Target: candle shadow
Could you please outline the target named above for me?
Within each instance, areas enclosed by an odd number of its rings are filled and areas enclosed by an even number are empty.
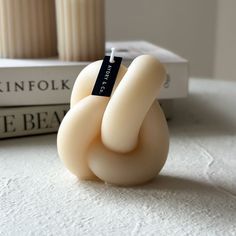
[[[203,182],[190,179],[187,179],[179,177],[163,175],[161,175],[156,178],[148,183],[148,184],[143,186],[144,188],[149,189],[168,190],[180,191],[185,192],[192,193],[200,191],[206,191],[206,193],[211,192],[216,192],[236,199],[236,190],[232,193],[229,191],[223,190],[225,189],[222,185],[222,188],[219,187],[210,183]]]
[[[233,223],[236,216],[236,196],[228,194],[218,189],[210,184],[196,181],[179,177],[161,175],[152,181],[143,185],[132,187],[119,187],[99,182],[87,182],[79,181],[79,184],[85,187],[89,191],[89,195],[100,201],[106,202],[107,205],[115,207],[116,205],[119,206],[125,203],[124,207],[129,209],[130,211],[134,211],[132,215],[143,214],[164,214],[169,218],[176,218],[180,212],[182,220],[190,221],[196,217],[202,226],[207,227],[208,222],[205,219],[211,216],[215,217],[217,221],[220,225],[222,217],[224,220],[224,227],[227,227],[227,223],[231,227],[230,223]]]
[[[143,184],[138,185],[134,186],[119,186],[102,182],[104,181],[84,181],[78,180],[78,184],[86,186],[89,188],[105,188],[112,191],[126,192],[130,190],[135,192],[136,191],[154,191],[154,190],[158,193],[164,191],[172,192],[174,191],[184,193],[182,192],[191,193],[197,193],[200,191],[211,194],[212,193],[217,193],[223,196],[227,196],[231,198],[235,198],[236,202],[236,190],[231,192],[230,191],[226,191],[223,187],[221,188],[210,183],[187,179],[180,177],[170,176],[164,175],[160,175],[152,180]]]
[[[172,118],[168,122],[171,134],[181,135],[183,134],[189,137],[209,137],[221,135],[236,135],[236,125],[235,118],[236,114],[233,110],[229,114],[229,109],[225,109],[221,101],[220,105],[215,101],[222,98],[216,98],[216,94],[208,94],[207,99],[201,96],[203,94],[193,93],[184,99],[175,99],[173,107],[173,114]],[[229,104],[225,104],[225,107],[231,105]]]

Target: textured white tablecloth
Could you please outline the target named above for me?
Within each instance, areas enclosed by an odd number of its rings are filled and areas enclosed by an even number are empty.
[[[130,188],[113,187],[101,183],[79,182],[65,170],[58,158],[56,150],[56,135],[52,135],[0,141],[0,235],[106,235],[194,235],[236,235],[236,83],[230,82],[203,80],[191,80],[189,98],[176,101],[174,117],[169,123],[171,137],[169,158],[160,176],[147,185]]]

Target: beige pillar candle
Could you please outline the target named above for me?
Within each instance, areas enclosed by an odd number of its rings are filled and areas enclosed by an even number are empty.
[[[58,44],[58,48],[59,56],[61,60],[72,61],[92,61],[103,58],[105,53],[105,33],[104,10],[104,0],[56,0],[56,5]]]
[[[54,0],[0,0],[0,57],[7,58],[29,58],[46,57],[55,56],[57,52],[56,32],[55,5]]]

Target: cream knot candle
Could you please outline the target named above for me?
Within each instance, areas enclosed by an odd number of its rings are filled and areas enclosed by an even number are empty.
[[[153,57],[148,55],[143,55],[134,60],[128,69],[122,64],[119,69],[111,96],[102,96],[92,95],[96,81],[100,74],[103,61],[97,61],[87,66],[79,75],[74,85],[71,98],[71,108],[63,120],[58,132],[57,143],[59,156],[67,168],[80,179],[85,180],[101,180],[108,183],[124,186],[141,184],[150,180],[156,176],[162,168],[167,158],[169,142],[168,128],[166,120],[158,102],[155,99],[161,86],[165,79],[165,70],[161,63]],[[109,80],[109,67],[112,71],[112,59],[107,66],[104,80],[99,90],[106,89],[106,76]]]

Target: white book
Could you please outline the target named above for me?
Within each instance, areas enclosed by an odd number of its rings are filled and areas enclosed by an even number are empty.
[[[34,106],[18,107],[14,107],[0,108],[0,139],[3,139],[16,137],[34,135],[52,133],[57,133],[58,129],[63,118],[69,109],[69,105],[65,104],[60,105],[54,105]],[[160,103],[165,114],[167,119],[171,118],[172,104],[172,100],[164,100],[160,102]]]
[[[83,68],[89,64],[89,62],[66,62],[55,59],[34,59],[30,60],[24,59],[0,59],[0,106],[14,106],[35,105],[58,104],[62,104],[69,103],[71,91],[74,83],[78,75]],[[165,66],[167,73],[167,79],[162,88],[158,98],[161,99],[169,99],[186,97],[188,92],[188,61],[167,50],[154,45],[145,41],[132,41],[122,42],[108,42],[106,46],[108,53],[111,47],[116,47],[117,51],[116,55],[124,58],[122,63],[128,66],[132,61],[136,57],[143,54],[151,54],[160,60]]]

